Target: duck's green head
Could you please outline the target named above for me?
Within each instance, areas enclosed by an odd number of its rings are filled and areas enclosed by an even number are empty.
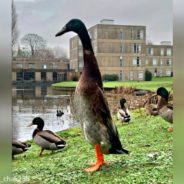
[[[31,124],[27,126],[29,127],[33,125],[37,125],[37,128],[40,130],[42,130],[44,126],[44,120],[42,118],[38,117],[37,117],[33,119]]]
[[[64,33],[72,31],[78,34],[80,34],[82,30],[86,29],[86,28],[83,22],[79,19],[71,19],[62,29],[61,31],[60,31],[55,35],[56,37],[64,34]]]
[[[55,36],[57,36],[55,37],[63,35],[65,33],[72,31],[76,33],[77,33],[80,38],[84,49],[88,50],[93,52],[93,48],[92,47],[90,38],[87,30],[83,22],[79,19],[72,19],[61,29],[63,30],[59,31]]]
[[[166,88],[162,87],[161,87],[157,89],[157,95],[158,95],[165,99],[166,100],[168,100],[169,96],[169,94]]]
[[[123,108],[125,103],[126,103],[126,99],[124,98],[123,97],[120,101],[120,105],[122,109]]]

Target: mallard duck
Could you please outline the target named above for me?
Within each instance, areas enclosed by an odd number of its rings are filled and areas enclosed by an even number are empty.
[[[25,143],[27,142],[22,142],[18,140],[12,140],[12,158],[14,158],[14,155],[20,154],[25,152],[30,149],[28,148],[32,145]]]
[[[159,98],[157,106],[158,111],[160,116],[165,120],[170,123],[173,123],[173,111],[172,107],[169,106],[168,103],[169,94],[166,88],[162,87],[161,87],[157,89],[157,94]],[[169,128],[168,130],[169,132],[173,131],[173,128]]]
[[[120,108],[118,109],[117,118],[123,122],[129,122],[131,118],[130,116],[130,112],[129,112],[128,108],[125,107],[126,99],[124,98],[123,97],[120,101]]]
[[[152,102],[152,98],[156,96],[155,94],[153,95],[147,99],[144,105],[144,107],[146,111],[146,113],[150,115],[156,116],[160,113],[158,113],[157,104]]]
[[[49,130],[43,130],[44,124],[44,120],[42,118],[38,117],[37,117],[35,118],[34,118],[31,124],[27,126],[29,127],[33,125],[37,125],[37,127],[33,132],[32,136],[35,143],[42,148],[40,154],[39,152],[39,156],[42,156],[42,154],[44,150],[52,150],[53,153],[53,150],[57,150],[62,149],[66,147],[66,143],[63,139],[53,132]]]
[[[72,31],[77,33],[82,43],[83,49],[84,67],[77,86],[75,91],[74,102],[75,109],[78,119],[81,123],[81,125],[85,139],[91,144],[95,147],[97,160],[91,167],[85,169],[86,172],[94,172],[98,170],[101,166],[105,164],[103,154],[128,154],[129,152],[123,148],[119,138],[118,132],[116,128],[115,124],[113,124],[112,119],[106,98],[105,98],[103,90],[103,85],[101,76],[99,68],[93,50],[89,35],[87,30],[84,24],[81,20],[77,19],[72,19],[64,26],[62,30],[57,33],[56,36],[60,36],[67,32]]]
[[[61,110],[57,110],[56,116],[59,117],[60,117],[64,114]]]

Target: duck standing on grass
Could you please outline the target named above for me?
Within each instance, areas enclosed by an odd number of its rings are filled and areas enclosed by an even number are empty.
[[[22,142],[18,140],[13,140],[12,143],[12,158],[14,158],[14,155],[20,154],[26,152],[28,149],[29,151],[29,147],[32,145],[25,143],[27,142]]]
[[[37,117],[35,118],[34,118],[31,124],[27,126],[29,127],[33,125],[37,125],[37,127],[33,132],[32,136],[35,143],[42,148],[40,154],[39,152],[39,156],[42,156],[42,154],[45,149],[48,150],[53,150],[51,151],[62,149],[66,147],[66,142],[60,137],[53,132],[49,130],[43,130],[44,124],[43,118]]]
[[[173,122],[173,110],[168,104],[169,94],[167,90],[168,89],[163,88],[165,87],[161,87],[157,89],[157,96],[159,97],[157,107],[159,114],[163,119],[172,124]],[[172,126],[171,128],[168,129],[169,132],[172,132],[173,130]]]
[[[86,140],[95,147],[97,160],[91,167],[84,170],[87,172],[94,172],[98,170],[105,163],[103,154],[128,154],[129,152],[122,147],[116,127],[113,123],[109,108],[107,102],[106,98],[104,97],[102,80],[100,72],[93,50],[88,32],[84,24],[81,20],[77,19],[72,19],[65,25],[61,31],[56,34],[56,36],[60,36],[67,32],[72,31],[77,33],[82,43],[83,48],[84,68],[77,86],[75,91],[74,102],[75,109],[78,119],[81,123],[82,129]]]
[[[128,109],[128,108],[125,107],[126,99],[124,98],[123,97],[120,101],[120,108],[118,110],[117,117],[120,121],[121,119],[121,122],[129,122],[131,120],[130,113]]]

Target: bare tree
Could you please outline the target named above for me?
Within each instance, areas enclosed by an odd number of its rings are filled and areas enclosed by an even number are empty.
[[[16,8],[14,4],[14,1],[12,1],[12,48],[14,46],[17,41],[18,37],[19,33],[18,35],[17,22],[17,17]]]
[[[52,49],[53,51],[53,53],[56,58],[67,59],[68,59],[67,54],[64,48],[57,46]]]
[[[29,47],[31,51],[31,54],[32,56],[36,54],[37,51],[41,49],[45,49],[46,47],[46,40],[40,36],[36,34],[30,33],[25,35],[24,35],[22,39],[21,38],[21,43]]]
[[[52,50],[48,48],[44,48],[46,49],[39,49],[35,54],[33,57],[35,58],[44,59],[54,59],[55,57]]]

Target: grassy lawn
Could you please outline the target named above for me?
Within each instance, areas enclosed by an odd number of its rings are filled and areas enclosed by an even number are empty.
[[[170,125],[158,116],[154,117],[146,115],[143,110],[139,109],[132,112],[132,119],[130,124],[122,124],[114,118],[116,124],[120,135],[121,140],[125,148],[126,148],[131,152],[130,155],[105,155],[105,159],[109,164],[101,168],[100,171],[90,174],[83,171],[84,168],[88,167],[88,164],[95,161],[95,156],[94,149],[85,141],[81,132],[80,128],[74,128],[60,132],[59,134],[66,139],[68,146],[65,150],[60,151],[50,154],[50,151],[45,151],[43,157],[38,157],[38,155],[40,148],[33,143],[31,149],[24,154],[16,156],[12,163],[12,176],[20,178],[26,176],[27,178],[26,182],[22,181],[19,183],[34,184],[85,184],[89,183],[100,184],[110,184],[114,183],[133,184],[156,184],[160,183],[167,184],[173,183],[173,133],[168,133],[167,129]],[[152,153],[156,155],[154,158],[150,158],[148,154]]]
[[[173,81],[171,77],[156,77],[151,81],[139,81],[141,82],[133,81],[126,81],[124,82],[120,81],[104,82],[104,88],[113,88],[121,86],[126,87],[134,87],[138,89],[145,89],[149,90],[156,91],[157,88],[163,86],[167,88],[169,90],[171,90]],[[53,87],[63,88],[74,87],[76,86],[77,82],[71,81],[66,81],[64,82],[63,82],[52,84]]]

